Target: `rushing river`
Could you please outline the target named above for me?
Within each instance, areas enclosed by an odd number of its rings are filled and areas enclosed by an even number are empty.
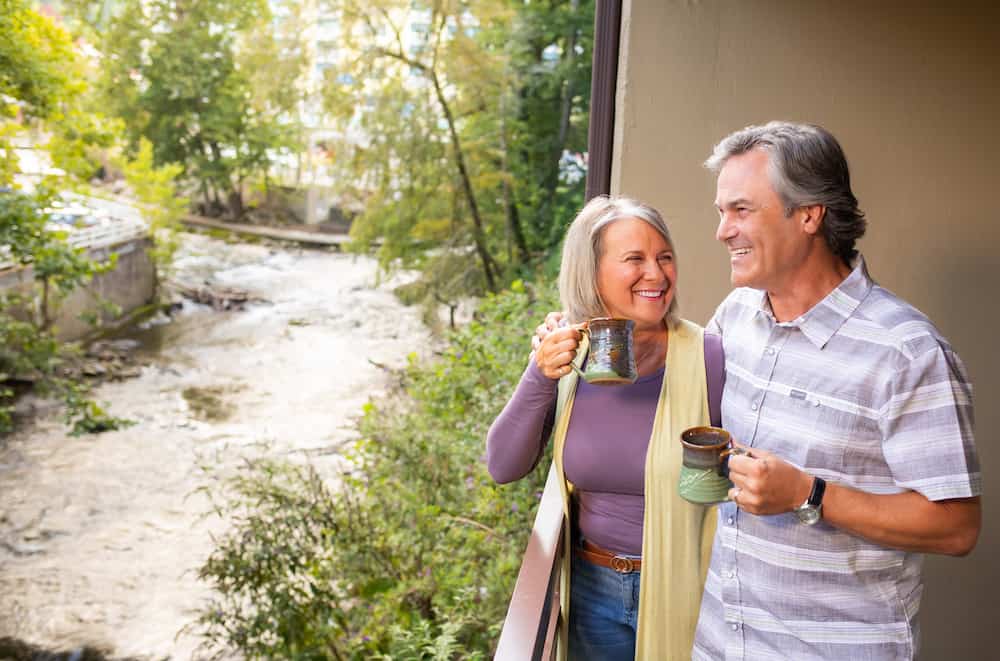
[[[391,293],[392,282],[376,286],[376,266],[371,259],[324,252],[227,243],[199,235],[185,235],[175,274],[178,281],[244,289],[254,299],[241,310],[222,311],[189,302],[167,323],[149,323],[126,336],[143,368],[135,378],[102,384],[94,393],[98,401],[110,403],[110,412],[136,421],[134,427],[78,438],[69,437],[55,410],[40,404],[36,420],[9,437],[0,452],[0,634],[54,652],[96,647],[112,658],[190,659],[201,641],[187,626],[208,593],[195,572],[212,548],[211,535],[223,531],[227,522],[208,514],[209,501],[201,488],[215,489],[248,458],[283,457],[335,468],[340,447],[354,437],[352,422],[367,399],[381,392],[391,378],[384,368],[404,365],[407,353],[426,345],[427,333],[416,310],[403,307]]]

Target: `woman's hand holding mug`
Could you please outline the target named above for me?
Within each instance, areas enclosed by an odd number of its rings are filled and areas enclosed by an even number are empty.
[[[545,376],[551,379],[559,379],[572,371],[571,363],[575,358],[582,335],[581,330],[587,327],[585,323],[547,329],[543,339],[538,339],[535,335],[538,345],[534,352],[534,360]]]

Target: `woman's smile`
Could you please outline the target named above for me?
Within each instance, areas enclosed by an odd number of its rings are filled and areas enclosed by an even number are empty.
[[[663,296],[667,289],[654,289],[656,290],[643,289],[643,290],[634,291],[638,296],[645,299],[656,300]]]

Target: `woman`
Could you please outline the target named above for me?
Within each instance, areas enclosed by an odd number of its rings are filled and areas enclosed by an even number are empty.
[[[563,566],[564,582],[569,575],[569,603],[562,589],[564,618],[568,609],[570,659],[689,659],[714,526],[705,508],[680,500],[676,490],[681,455],[678,437],[683,428],[710,423],[707,381],[713,381],[713,403],[721,397],[721,342],[709,343],[713,378],[706,379],[702,328],[675,316],[677,271],[670,233],[659,213],[649,206],[626,198],[597,197],[589,202],[572,223],[565,238],[559,280],[560,296],[568,325],[548,333],[539,345],[514,394],[489,431],[486,450],[490,473],[500,484],[519,479],[534,469],[553,429],[554,458],[568,519],[566,547],[573,549]],[[634,319],[634,346],[639,379],[632,385],[598,386],[579,380],[570,365],[577,357],[585,321],[606,316]]]

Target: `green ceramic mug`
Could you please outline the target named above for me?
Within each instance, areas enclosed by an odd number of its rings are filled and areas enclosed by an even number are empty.
[[[730,433],[722,428],[707,426],[700,426],[687,429],[681,435],[680,441],[682,445],[682,465],[678,485],[678,492],[681,497],[691,502],[699,504],[713,504],[728,500],[728,491],[734,486],[728,478],[728,457],[734,454],[748,454],[744,448],[733,447]]]
[[[634,321],[630,319],[618,318],[596,318],[589,321],[586,327],[580,331],[588,335],[589,344],[586,350],[586,358],[582,371],[574,362],[570,364],[577,373],[589,383],[607,385],[634,383],[638,377],[633,341]]]

